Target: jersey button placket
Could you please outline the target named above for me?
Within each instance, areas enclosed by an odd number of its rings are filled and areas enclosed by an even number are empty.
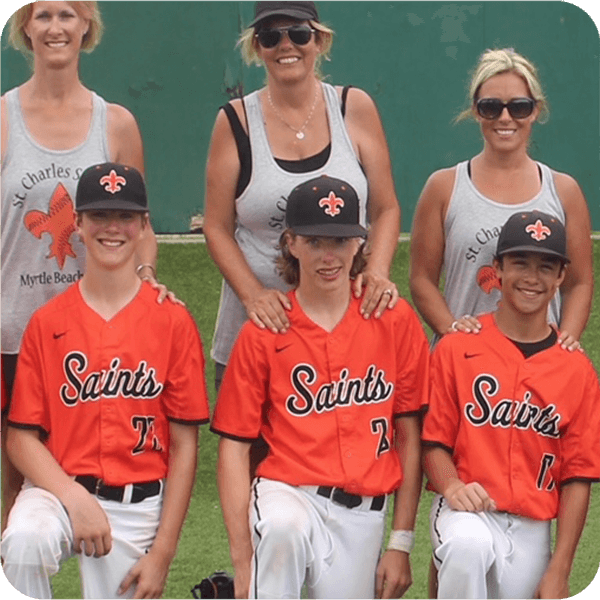
[[[114,474],[114,469],[111,468],[118,446],[119,421],[116,404],[120,398],[108,398],[101,396],[99,400],[100,404],[100,429],[102,433],[100,436],[100,459],[102,470],[104,477],[109,478]],[[109,370],[111,362],[115,357],[117,348],[114,325],[110,322],[106,322],[103,327],[100,342],[98,349],[100,357],[100,363],[101,369],[107,372]]]

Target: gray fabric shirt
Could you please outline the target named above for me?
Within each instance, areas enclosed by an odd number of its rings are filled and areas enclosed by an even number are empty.
[[[489,199],[477,190],[468,174],[468,160],[456,165],[455,182],[444,224],[445,236],[445,248],[444,257],[445,279],[444,294],[448,307],[456,319],[467,313],[474,316],[496,310],[500,295],[499,285],[492,266],[499,233],[506,220],[515,212],[538,210],[554,215],[565,224],[565,213],[554,183],[552,172],[546,165],[538,163],[542,174],[541,189],[535,197],[524,203],[507,205]],[[558,293],[549,306],[549,321],[558,324],[560,320],[560,299]]]
[[[2,353],[18,354],[23,332],[33,312],[83,275],[85,248],[76,235],[73,211],[76,188],[81,172],[89,165],[109,161],[109,153],[106,129],[107,109],[105,101],[92,92],[93,106],[90,129],[84,142],[76,147],[68,150],[51,150],[38,144],[27,129],[21,109],[18,87],[6,92],[8,136],[5,158],[2,163],[1,206],[1,298],[1,337]]]
[[[252,170],[250,182],[243,192],[236,200],[236,225],[235,238],[252,271],[265,287],[287,291],[288,287],[278,275],[275,265],[279,238],[285,227],[285,210],[288,195],[295,186],[307,180],[324,174],[348,181],[356,190],[360,201],[361,223],[366,225],[366,204],[368,196],[368,183],[356,156],[342,117],[339,97],[334,87],[322,82],[331,134],[331,152],[327,163],[320,169],[306,173],[294,173],[286,171],[277,164],[271,151],[266,133],[258,91],[252,93],[244,98],[247,116],[252,158]],[[224,279],[211,355],[216,362],[226,364],[238,333],[247,316],[243,306],[228,283]]]

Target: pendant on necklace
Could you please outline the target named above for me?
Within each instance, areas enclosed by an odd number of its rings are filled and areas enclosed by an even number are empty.
[[[300,131],[296,133],[296,135],[297,139],[302,140],[303,140],[305,136],[303,132],[301,131]]]

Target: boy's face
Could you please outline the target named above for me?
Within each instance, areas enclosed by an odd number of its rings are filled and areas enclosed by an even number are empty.
[[[298,259],[300,271],[300,286],[325,291],[335,289],[341,285],[347,285],[354,258],[360,247],[360,238],[311,237],[300,235],[290,236],[288,242],[289,250],[294,257]]]
[[[496,274],[501,282],[502,302],[508,304],[522,314],[532,314],[546,311],[549,303],[564,280],[565,270],[559,260],[550,256],[533,252],[506,253],[501,262],[495,261]]]
[[[124,210],[89,210],[78,213],[77,218],[78,232],[85,245],[89,258],[106,268],[114,268],[126,263],[133,255],[147,221],[147,216],[143,213]]]

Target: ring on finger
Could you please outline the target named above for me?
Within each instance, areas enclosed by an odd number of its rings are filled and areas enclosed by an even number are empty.
[[[389,294],[391,297],[393,294],[392,290],[387,289],[382,292],[382,295]]]

